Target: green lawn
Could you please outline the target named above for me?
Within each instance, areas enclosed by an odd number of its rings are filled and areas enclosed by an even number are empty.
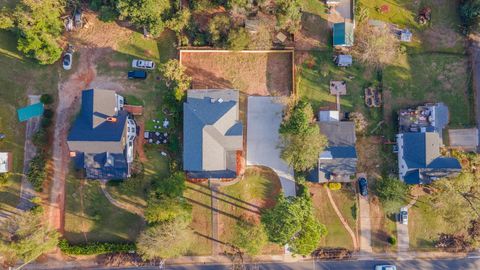
[[[319,246],[326,248],[344,248],[353,250],[353,243],[351,237],[342,224],[330,203],[325,190],[325,187],[317,184],[309,184],[310,193],[314,193],[312,197],[315,209],[315,214],[319,221],[325,225],[328,231],[328,235],[321,239]],[[344,187],[342,190],[335,191],[331,191],[333,197],[339,210],[341,211],[342,215],[347,221],[352,230],[356,230],[355,220],[356,216],[356,213],[354,205],[356,205],[355,195],[350,191]]]
[[[81,243],[98,241],[101,242],[131,242],[135,240],[139,233],[144,227],[144,222],[141,217],[116,207],[109,202],[102,192],[98,181],[86,180],[79,179],[71,174],[67,177],[66,194],[65,225],[65,238],[72,243]]]
[[[12,152],[13,158],[13,175],[8,183],[6,187],[0,187],[0,210],[13,211],[19,201],[19,192],[21,175],[23,167],[23,154],[25,127],[25,123],[19,123],[17,117],[16,110],[20,107],[28,104],[27,93],[36,94],[47,93],[56,94],[57,88],[59,65],[55,64],[50,66],[42,66],[25,57],[16,49],[17,39],[13,33],[2,30],[0,30],[0,105],[0,132],[5,134],[6,138],[0,141],[0,151]],[[1,1],[0,6],[5,2]]]
[[[220,214],[220,240],[227,243],[233,241],[235,224],[240,217],[255,222],[260,222],[260,214],[262,210],[274,206],[276,196],[280,193],[281,187],[278,177],[274,172],[267,168],[259,167],[253,167],[246,170],[244,179],[234,185],[222,187],[219,191],[226,195],[220,194],[219,207],[224,214]],[[281,254],[282,248],[272,243],[266,246],[263,251],[264,254]]]
[[[196,232],[195,239],[187,255],[198,256],[203,256],[212,255],[212,241],[208,238],[212,236],[211,192],[207,184],[195,183],[186,182],[187,189],[184,193],[184,197],[192,204],[192,213],[193,219],[190,227]]]
[[[429,196],[425,195],[420,197],[415,205],[409,209],[409,224],[410,248],[417,250],[428,250],[434,248],[434,243],[440,233],[454,233],[451,228],[453,228],[442,217],[435,213]]]

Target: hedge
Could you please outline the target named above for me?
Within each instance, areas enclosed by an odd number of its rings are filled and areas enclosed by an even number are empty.
[[[70,255],[95,255],[100,254],[122,252],[126,252],[135,251],[136,247],[134,243],[114,243],[98,242],[94,242],[86,244],[78,245],[71,245],[67,240],[63,239],[59,241],[59,247],[63,253]]]

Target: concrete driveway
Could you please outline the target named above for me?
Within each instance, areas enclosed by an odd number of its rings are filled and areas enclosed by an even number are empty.
[[[296,196],[295,187],[294,174],[293,169],[284,162],[280,157],[280,150],[278,146],[280,142],[280,136],[278,132],[282,119],[282,114],[284,106],[276,97],[267,97],[249,96],[248,101],[247,126],[247,165],[259,165],[269,167],[279,176],[285,196]]]
[[[372,253],[371,236],[371,227],[370,210],[370,206],[368,197],[366,197],[359,195],[359,203],[360,225],[360,251],[364,253]]]

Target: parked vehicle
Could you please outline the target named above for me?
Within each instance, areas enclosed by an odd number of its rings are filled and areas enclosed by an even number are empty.
[[[0,140],[5,138],[7,136],[5,134],[1,133],[0,134]]]
[[[398,215],[398,219],[401,224],[405,224],[406,226],[408,223],[408,209],[404,207],[403,206],[400,210],[399,214]]]
[[[397,269],[395,265],[376,265],[375,268],[375,270],[395,270]]]
[[[69,45],[67,50],[62,59],[62,64],[64,69],[66,70],[70,70],[72,66],[73,58],[73,46],[71,45]]]
[[[147,69],[154,69],[155,67],[155,63],[152,61],[138,59],[134,59],[132,62],[132,68]]]
[[[128,74],[128,79],[146,79],[147,77],[147,72],[139,70],[134,70],[136,71],[129,71]]]
[[[367,179],[366,179],[362,177],[358,179],[359,186],[359,190],[361,195],[363,196],[367,196],[368,194],[368,184]]]

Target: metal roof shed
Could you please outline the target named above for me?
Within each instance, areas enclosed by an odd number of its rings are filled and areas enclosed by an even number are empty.
[[[352,56],[350,55],[340,55],[336,58],[336,62],[337,66],[345,67],[347,66],[351,66],[353,61],[352,60]]]
[[[344,23],[335,23],[333,26],[333,46],[343,46],[348,47],[353,46],[354,40],[354,26],[352,23],[346,22],[342,22]]]
[[[42,115],[44,111],[44,107],[42,103],[37,103],[19,109],[17,110],[18,116],[19,121],[21,122],[29,120],[30,118],[37,117]]]

